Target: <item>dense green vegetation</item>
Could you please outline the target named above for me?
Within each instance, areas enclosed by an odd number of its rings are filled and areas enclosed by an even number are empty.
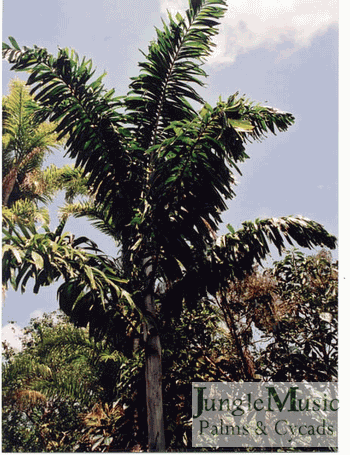
[[[337,265],[325,250],[312,257],[295,250],[289,252],[283,260],[275,263],[273,268],[254,272],[231,286],[226,303],[218,300],[210,306],[203,304],[196,310],[184,309],[180,317],[171,319],[172,331],[168,330],[169,321],[162,321],[160,328],[163,348],[165,431],[167,451],[191,451],[191,381],[204,381],[270,380],[277,381],[337,381]],[[147,433],[144,423],[146,408],[143,380],[144,374],[144,351],[138,347],[127,357],[106,340],[96,342],[85,329],[75,327],[63,313],[54,313],[32,321],[24,331],[22,351],[16,353],[5,344],[3,364],[3,452],[139,451],[147,448]]]

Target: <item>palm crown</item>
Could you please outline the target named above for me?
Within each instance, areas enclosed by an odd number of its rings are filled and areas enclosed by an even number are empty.
[[[221,214],[227,207],[225,201],[233,197],[234,172],[240,173],[238,164],[248,158],[245,149],[247,141],[262,139],[268,132],[285,131],[294,121],[293,115],[253,103],[236,93],[213,107],[204,101],[193,86],[203,86],[202,78],[207,75],[201,66],[212,49],[212,38],[217,32],[218,20],[225,14],[224,0],[191,0],[185,16],[169,16],[168,24],[163,23],[163,30],[157,29],[157,40],[151,43],[138,76],[133,78],[127,96],[115,97],[114,90],[107,91],[102,84],[102,76],[91,82],[94,72],[91,61],[79,58],[74,51],[60,49],[56,58],[42,48],[20,48],[14,39],[10,38],[11,46],[3,43],[3,57],[13,64],[12,70],[31,72],[27,82],[41,107],[37,115],[39,119],[55,122],[58,139],[66,137],[67,152],[82,170],[94,203],[80,208],[78,215],[86,215],[96,220],[97,225],[113,236],[121,246],[123,276],[129,282],[119,293],[124,296],[135,293],[133,299],[137,301],[140,290],[153,289],[157,279],[164,282],[162,304],[173,306],[175,296],[180,307],[183,298],[194,303],[209,292],[214,293],[230,279],[241,276],[269,253],[269,242],[275,244],[281,253],[286,239],[290,244],[293,239],[302,246],[324,245],[333,248],[336,241],[319,224],[301,217],[286,217],[244,223],[242,229],[235,231],[230,225],[228,234],[217,238]],[[81,283],[82,292],[95,299],[87,298],[86,307],[96,327],[93,306],[100,307],[106,292],[96,287],[93,275],[97,262],[105,270],[111,270],[102,255],[88,274],[83,274],[89,286],[73,268],[62,276]],[[63,270],[56,264],[54,274],[33,267],[30,272],[37,281],[35,289],[63,275]],[[36,244],[27,232],[21,246],[17,236],[15,247],[19,250],[34,248]],[[81,248],[82,241],[64,241],[65,248]],[[79,305],[71,299],[71,313],[84,303],[79,292]],[[64,238],[61,225],[55,237],[59,243]],[[153,272],[145,279],[145,260]],[[200,104],[197,112],[188,101]],[[21,272],[15,285],[26,275]],[[13,267],[23,266],[15,261]],[[10,254],[8,265],[14,259]],[[91,247],[90,254],[98,251]],[[145,309],[141,299],[139,307]],[[81,259],[81,252],[75,257]],[[120,267],[115,269],[118,276]]]
[[[80,257],[74,270],[72,259],[69,271],[56,267],[54,276],[64,276],[66,281],[61,290],[61,297],[70,293],[73,281],[75,290],[66,311],[69,315],[84,307],[84,323],[90,322],[99,331],[114,314],[117,302],[134,302],[142,312],[156,318],[156,307],[147,305],[147,296],[158,297],[163,309],[176,307],[180,312],[183,299],[193,304],[210,293],[215,294],[230,279],[241,276],[267,255],[271,241],[281,252],[285,242],[294,240],[302,246],[325,245],[334,249],[336,240],[319,224],[301,217],[289,217],[248,222],[237,232],[231,226],[227,235],[217,237],[222,212],[227,208],[225,201],[233,197],[234,172],[240,173],[238,164],[248,158],[245,149],[247,142],[264,138],[267,133],[287,130],[295,121],[292,115],[273,108],[253,103],[237,93],[213,107],[204,101],[194,87],[204,85],[202,80],[206,75],[202,66],[213,46],[212,40],[225,9],[225,0],[190,0],[186,15],[169,16],[162,30],[157,29],[157,39],[151,43],[140,67],[140,74],[132,79],[129,92],[125,97],[115,97],[114,90],[107,91],[102,84],[102,76],[91,82],[94,72],[91,60],[80,59],[74,51],[60,48],[56,58],[42,48],[20,48],[14,39],[10,37],[11,45],[3,44],[3,55],[12,65],[14,71],[30,71],[28,83],[41,107],[40,118],[56,122],[59,138],[65,136],[67,152],[82,169],[94,201],[93,206],[86,206],[82,213],[94,218],[119,242],[121,249],[122,273],[129,282],[124,284],[111,276],[111,266],[106,259],[94,259],[92,252],[86,253],[84,278],[78,274]],[[49,283],[51,279],[33,266],[30,270],[39,285]],[[18,270],[21,266],[8,249],[7,267]],[[106,290],[95,281],[95,275],[101,280],[101,270],[107,271]],[[82,247],[81,242],[65,242],[64,249]],[[96,308],[108,317],[96,323]],[[27,235],[26,252],[34,248],[32,239]],[[19,284],[24,274],[20,272],[15,285]],[[110,306],[101,306],[105,296]],[[199,107],[197,111],[189,102],[195,102]],[[18,252],[25,247],[17,243]]]

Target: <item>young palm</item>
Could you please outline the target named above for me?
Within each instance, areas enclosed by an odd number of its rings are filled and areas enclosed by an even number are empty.
[[[116,269],[113,285],[119,289],[112,297],[104,290],[96,291],[92,276],[86,275],[87,281],[79,293],[72,291],[74,282],[82,279],[71,263],[71,269],[61,290],[61,297],[70,293],[68,313],[73,315],[77,308],[84,308],[84,323],[93,319],[94,310],[108,315],[109,309],[133,303],[142,312],[146,359],[146,376],[149,442],[149,450],[164,450],[165,446],[162,424],[161,349],[158,327],[158,311],[181,311],[183,301],[193,305],[208,294],[215,294],[228,280],[252,268],[254,261],[263,259],[269,252],[269,241],[282,250],[285,238],[288,242],[293,240],[303,246],[325,245],[334,249],[336,240],[317,223],[300,217],[288,217],[247,223],[238,231],[231,230],[226,236],[216,237],[221,220],[221,214],[227,207],[225,201],[233,197],[234,171],[239,173],[238,164],[248,157],[245,151],[245,142],[262,139],[268,132],[284,131],[294,123],[293,115],[253,103],[236,93],[213,107],[204,101],[194,87],[203,85],[202,78],[206,75],[201,65],[210,54],[219,21],[225,11],[225,0],[190,0],[186,15],[169,16],[161,31],[157,29],[157,40],[151,43],[138,76],[132,79],[128,96],[116,98],[113,90],[105,91],[100,78],[91,82],[94,73],[91,61],[81,60],[72,50],[60,49],[56,58],[39,47],[21,49],[12,37],[11,45],[3,44],[3,56],[13,64],[12,70],[31,72],[28,81],[37,102],[42,104],[41,118],[57,122],[56,130],[60,137],[66,136],[68,153],[82,169],[95,202],[95,211],[120,244],[122,272],[129,282],[116,284],[120,270]],[[6,268],[20,274],[12,281],[18,286],[22,278],[23,258],[19,262],[9,248],[6,257]],[[28,236],[25,244],[37,254],[43,254]],[[99,258],[91,272],[102,274],[98,269],[102,263]],[[106,327],[95,323],[96,330],[103,331]],[[190,101],[200,104],[196,111]],[[17,241],[17,254],[23,251]],[[32,268],[33,275],[38,279],[39,273]]]

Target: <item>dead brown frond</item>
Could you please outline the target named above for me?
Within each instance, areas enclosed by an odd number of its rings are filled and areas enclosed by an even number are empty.
[[[15,399],[20,409],[26,409],[26,408],[35,406],[39,404],[45,404],[47,400],[46,396],[42,393],[34,390],[27,389],[23,389],[21,390],[17,390],[15,393]]]
[[[26,174],[20,185],[20,188],[22,192],[30,192],[39,195],[43,194],[45,190],[45,183],[43,179],[41,174],[42,172],[36,169],[32,171],[27,173]]]
[[[117,420],[124,415],[124,411],[121,405],[110,406],[106,403],[104,404],[100,403],[96,403],[90,412],[83,416],[83,421],[85,425],[90,427],[97,426],[101,426],[108,425]]]
[[[246,325],[250,326],[250,322],[254,322],[255,326],[262,331],[272,332],[274,326],[288,314],[292,312],[296,305],[296,302],[286,301],[280,298],[278,291],[278,284],[275,278],[267,273],[263,274],[256,272],[254,274],[248,275],[242,280],[236,282],[231,285],[228,299],[231,305],[240,307],[240,316],[246,321]]]

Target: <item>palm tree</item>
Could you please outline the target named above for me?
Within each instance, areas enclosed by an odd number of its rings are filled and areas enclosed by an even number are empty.
[[[38,110],[38,106],[33,99],[23,81],[13,80],[10,84],[10,94],[3,97],[3,133],[2,140],[3,172],[2,195],[4,207],[13,207],[18,200],[26,199],[33,201],[45,200],[47,193],[47,185],[43,185],[44,181],[41,177],[41,169],[45,156],[58,146],[57,137],[54,131],[54,126],[46,122],[41,122],[35,119],[35,114]]]
[[[35,101],[24,81],[16,79],[9,83],[9,95],[3,97],[2,101],[3,105],[2,165],[2,204],[3,213],[14,221],[20,220],[26,224],[32,222],[39,221],[47,224],[49,220],[49,214],[46,206],[59,190],[66,190],[66,201],[72,201],[77,194],[84,194],[85,183],[79,171],[68,165],[58,168],[54,165],[43,168],[46,157],[55,149],[63,145],[64,139],[58,140],[54,125],[36,118],[40,107]]]
[[[67,152],[82,169],[95,203],[85,214],[95,217],[120,244],[120,259],[118,264],[93,251],[82,250],[83,243],[61,237],[61,232],[40,234],[34,231],[6,237],[12,241],[5,252],[5,281],[11,279],[14,286],[24,285],[31,276],[36,280],[35,289],[63,276],[65,281],[60,290],[60,306],[83,325],[89,323],[92,333],[112,337],[122,319],[130,329],[135,314],[142,321],[146,360],[146,379],[149,451],[165,451],[162,408],[161,363],[162,354],[158,323],[160,312],[181,313],[183,301],[190,308],[209,295],[213,295],[226,286],[228,280],[242,275],[269,253],[269,241],[282,251],[286,242],[294,240],[304,248],[322,244],[334,249],[336,240],[316,222],[300,217],[288,217],[247,222],[237,232],[230,226],[228,234],[217,238],[222,213],[227,207],[225,201],[233,197],[234,172],[239,172],[238,164],[248,158],[245,149],[246,142],[263,139],[267,133],[287,130],[294,122],[293,116],[273,108],[255,104],[236,93],[212,108],[195,90],[195,85],[203,86],[202,78],[207,75],[201,66],[211,52],[219,21],[225,11],[225,0],[190,0],[185,16],[170,16],[144,55],[139,76],[133,78],[127,96],[115,97],[114,90],[106,91],[102,83],[102,76],[91,82],[94,73],[91,60],[80,59],[74,51],[60,48],[56,58],[43,48],[21,48],[13,38],[3,46],[3,55],[12,65],[13,70],[31,72],[28,81],[37,102],[42,105],[41,118],[57,122],[58,138],[67,137]],[[35,253],[50,265],[41,271],[25,259]],[[54,250],[46,243],[48,237],[60,245]],[[200,104],[196,111],[190,101]]]

